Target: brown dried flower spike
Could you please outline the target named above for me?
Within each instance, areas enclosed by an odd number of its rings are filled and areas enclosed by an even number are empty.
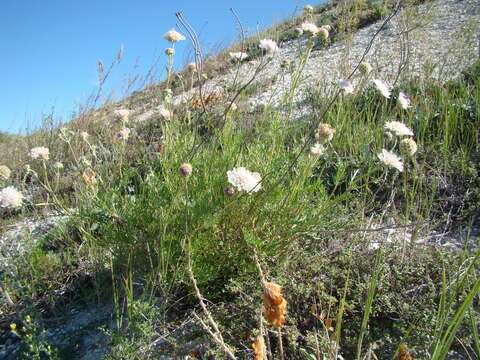
[[[268,322],[276,327],[282,326],[285,322],[285,315],[287,311],[287,301],[283,298],[282,293],[282,287],[274,283],[265,283],[264,296],[264,304],[265,312],[264,316]]]
[[[254,360],[264,360],[266,359],[266,355],[265,344],[263,336],[260,333],[255,339],[253,343],[252,342],[252,347],[254,351]]]
[[[402,344],[399,346],[399,350],[398,355],[396,358],[396,360],[412,360],[412,358],[409,352],[408,347],[404,344]]]

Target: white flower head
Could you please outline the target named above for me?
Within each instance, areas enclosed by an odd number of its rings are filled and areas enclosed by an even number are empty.
[[[81,140],[87,141],[89,136],[88,132],[84,131],[82,131],[81,133],[80,131],[80,137],[83,139]]]
[[[400,143],[400,147],[403,152],[408,154],[408,155],[412,156],[417,152],[418,148],[418,147],[415,141],[411,138],[403,138]]]
[[[0,179],[6,180],[10,177],[11,173],[11,171],[8,167],[4,165],[0,165]]]
[[[261,40],[260,41],[260,48],[264,49],[265,50],[269,53],[273,53],[278,51],[279,49],[279,48],[277,44],[274,40],[268,39],[263,39]]]
[[[229,52],[230,59],[231,58],[235,60],[240,61],[241,61],[248,57],[248,54],[244,52]]]
[[[363,74],[365,75],[371,72],[373,69],[370,63],[364,61],[360,63],[359,67],[359,71]]]
[[[385,149],[382,149],[382,153],[377,154],[377,156],[381,162],[382,161],[387,167],[391,168],[395,168],[401,172],[403,171],[403,164],[402,159],[392,152],[389,151]]]
[[[130,115],[131,111],[127,109],[118,109],[114,111],[114,115],[120,120],[126,122],[128,119]]]
[[[44,160],[48,160],[49,158],[49,149],[45,147],[36,147],[31,149],[29,154],[32,159],[36,159],[39,158]]]
[[[191,62],[189,63],[188,63],[187,67],[188,71],[192,72],[196,72],[197,70],[197,66],[195,62]]]
[[[303,6],[305,12],[313,12],[314,9],[313,6],[306,4],[308,5],[304,5],[304,8]]]
[[[186,38],[181,34],[175,30],[173,29],[171,29],[164,34],[164,39],[170,42],[175,43],[175,42],[185,40]]]
[[[396,121],[390,121],[385,123],[385,129],[390,131],[396,135],[397,136],[412,136],[414,135],[411,129],[408,128],[404,123]]]
[[[330,124],[326,123],[320,123],[318,126],[316,134],[315,132],[315,137],[318,141],[323,142],[328,142],[332,140],[334,135],[336,131]]]
[[[320,156],[324,154],[325,150],[325,148],[322,144],[318,143],[315,143],[310,149],[310,154],[312,155],[316,155]]]
[[[390,98],[391,94],[389,86],[383,81],[378,79],[374,79],[373,81],[378,91],[386,98]]]
[[[352,83],[350,81],[341,79],[337,83],[339,87],[343,90],[345,94],[349,94],[354,92],[354,87]]]
[[[318,36],[324,40],[327,40],[329,37],[329,31],[327,27],[329,25],[325,26],[322,26],[320,29],[319,27]]]
[[[124,127],[118,133],[118,137],[122,140],[128,140],[129,137],[132,129]]]
[[[309,22],[305,22],[301,24],[301,28],[303,32],[306,32],[310,34],[311,35],[315,35],[321,30],[313,23]]]
[[[23,197],[22,193],[17,190],[12,186],[10,186],[5,188],[0,191],[0,203],[1,207],[6,207],[17,208],[21,206],[23,201]]]
[[[171,111],[166,108],[167,107],[162,106],[161,108],[160,106],[159,112],[160,116],[165,120],[169,120],[171,119],[173,115]]]
[[[408,97],[402,92],[399,92],[398,101],[402,108],[405,109],[409,108],[410,106],[410,101]]]
[[[57,163],[56,161],[53,165],[54,168],[58,169],[62,169],[64,166],[62,162],[57,161]]]
[[[258,172],[251,172],[243,167],[238,167],[240,168],[235,168],[227,172],[228,182],[238,189],[240,191],[255,192],[259,191],[262,187],[260,183],[261,177]]]

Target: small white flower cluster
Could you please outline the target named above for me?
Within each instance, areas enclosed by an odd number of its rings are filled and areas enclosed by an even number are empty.
[[[4,165],[0,165],[0,179],[6,180],[10,178],[11,172],[11,171],[8,167]]]
[[[377,89],[385,98],[390,99],[391,95],[391,93],[390,86],[388,85],[383,81],[378,79],[374,79],[373,81]],[[398,97],[398,101],[400,105],[403,109],[408,109],[410,106],[410,100],[404,93],[400,91]],[[365,67],[364,71],[371,70]]]
[[[277,44],[274,40],[268,39],[264,39],[260,40],[260,48],[264,49],[267,53],[274,53],[278,51],[279,49],[278,45]]]
[[[398,121],[390,121],[385,124],[386,133],[389,137],[393,138],[393,134],[398,137],[405,136],[413,136],[414,132],[403,123]],[[394,153],[383,148],[381,153],[377,154],[377,156],[387,167],[391,168],[395,168],[401,172],[404,167],[402,159]],[[416,142],[412,138],[408,137],[400,140],[400,147],[401,151],[410,156],[412,156],[417,152],[418,148]]]
[[[240,191],[245,191],[249,193],[253,192],[257,192],[262,189],[261,182],[261,175],[257,172],[251,172],[243,167],[238,167],[240,168],[235,168],[227,172],[228,182],[238,189]]]
[[[0,205],[1,207],[10,208],[17,208],[21,207],[23,201],[23,197],[22,193],[17,190],[12,186],[10,186],[5,188],[0,191]]]
[[[184,36],[175,30],[173,29],[171,29],[164,34],[164,39],[172,43],[179,42],[177,41],[182,41],[186,39],[185,36]]]
[[[35,147],[31,149],[29,154],[32,159],[36,159],[39,158],[43,160],[48,160],[49,158],[49,149],[45,147]]]
[[[124,127],[117,134],[119,139],[127,141],[129,137],[132,129]]]
[[[244,52],[229,52],[229,56],[234,60],[239,61],[241,61],[248,57],[248,54]]]

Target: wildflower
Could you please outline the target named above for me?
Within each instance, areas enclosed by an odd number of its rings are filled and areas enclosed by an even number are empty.
[[[262,187],[260,183],[261,177],[258,172],[251,172],[243,167],[238,167],[240,168],[235,168],[227,172],[228,182],[238,189],[239,191],[243,190],[249,192],[258,192]]]
[[[310,22],[304,22],[306,23],[302,23],[301,26],[302,32],[306,32],[312,35],[316,35],[320,30],[316,25]]]
[[[318,143],[315,144],[315,145],[310,148],[310,154],[312,155],[316,155],[320,156],[324,154],[325,150],[325,148],[322,144]]]
[[[49,158],[49,149],[45,147],[35,147],[30,150],[30,154],[29,154],[32,159],[35,159],[40,158],[44,160],[48,160]]]
[[[81,140],[87,141],[89,136],[88,132],[84,131],[82,131],[81,133],[80,131],[80,137],[83,139]]]
[[[395,121],[390,121],[385,123],[385,129],[390,131],[394,133],[397,136],[412,136],[414,135],[412,131],[406,125],[401,122]]]
[[[130,116],[131,111],[127,109],[118,109],[114,111],[115,116],[120,120],[124,121],[125,122],[127,121],[129,116]]]
[[[282,297],[282,287],[274,283],[265,283],[264,294],[264,305],[265,313],[264,315],[267,321],[276,327],[279,327],[284,324],[286,320],[285,315],[287,311],[287,304],[286,300]]]
[[[273,53],[278,51],[279,50],[278,46],[276,42],[270,39],[263,39],[261,40],[260,41],[260,48],[264,49],[268,53]]]
[[[129,128],[123,127],[118,133],[118,137],[122,140],[128,140],[129,136],[131,132],[131,129]]]
[[[402,140],[401,139],[400,146],[401,150],[411,156],[412,156],[417,152],[418,148],[418,147],[415,141],[411,138],[406,138]]]
[[[404,344],[400,344],[398,351],[398,356],[394,359],[397,360],[412,360],[412,358],[409,352],[408,347]]]
[[[266,358],[266,349],[264,339],[261,333],[254,339],[256,340],[252,343],[252,347],[254,351],[254,360],[265,360]]]
[[[363,61],[365,62],[361,62],[359,66],[359,71],[364,75],[365,75],[371,72],[373,68],[372,67],[369,62]]]
[[[11,173],[11,171],[8,167],[4,165],[0,165],[0,179],[6,180],[10,177]]]
[[[186,38],[181,34],[175,30],[173,29],[171,29],[164,34],[164,39],[170,42],[175,43],[175,42],[185,40]]]
[[[229,187],[225,189],[225,195],[229,196],[233,196],[235,192],[235,191],[233,187]]]
[[[159,113],[161,117],[165,120],[169,120],[171,119],[173,115],[172,112],[165,107],[162,106],[159,110]]]
[[[329,31],[326,27],[322,27],[319,29],[318,36],[320,37],[324,40],[327,40],[329,37]]]
[[[378,91],[386,98],[390,98],[391,94],[389,87],[384,81],[378,79],[374,79],[373,81]]]
[[[244,52],[229,52],[229,55],[232,59],[240,61],[243,60],[248,57],[248,54]]]
[[[94,171],[89,167],[82,173],[82,177],[87,186],[92,186],[92,187],[97,184],[97,180],[95,171]]]
[[[16,323],[11,323],[10,325],[10,329],[13,331],[15,331],[17,327]]]
[[[408,97],[402,92],[399,92],[398,101],[403,109],[406,109],[410,107],[410,101]]]
[[[403,172],[403,164],[402,159],[392,152],[385,150],[387,149],[382,149],[381,153],[377,154],[377,156],[387,167],[391,168],[395,168],[401,172],[402,170]]]
[[[182,175],[186,177],[188,177],[192,172],[192,167],[189,163],[185,163],[181,165],[179,169]]]
[[[58,161],[54,163],[53,166],[54,168],[58,169],[62,169],[64,167],[63,163],[62,163]]]
[[[351,82],[350,81],[341,79],[337,83],[339,87],[343,90],[345,94],[349,94],[354,92],[354,88]]]
[[[166,48],[165,50],[165,54],[169,56],[174,55],[175,53],[175,52],[174,48]]]
[[[17,190],[12,186],[10,186],[5,188],[0,191],[0,201],[1,207],[6,207],[17,208],[21,206],[23,201],[23,197],[22,193]]]
[[[332,140],[336,130],[332,128],[330,124],[326,123],[320,123],[317,129],[315,136],[316,139],[322,142],[327,142]]]
[[[197,66],[195,62],[191,62],[187,65],[187,69],[191,72],[196,72],[197,70]]]
[[[305,12],[313,12],[314,9],[313,6],[309,5],[304,5],[304,7],[303,7]]]

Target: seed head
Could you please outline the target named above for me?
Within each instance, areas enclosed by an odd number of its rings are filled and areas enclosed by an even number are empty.
[[[11,175],[11,171],[8,167],[4,165],[0,165],[0,179],[6,180],[9,179],[10,175]]]
[[[174,29],[171,29],[164,34],[164,39],[170,42],[175,43],[175,42],[185,40],[185,37]]]
[[[186,177],[190,176],[192,172],[192,167],[189,163],[185,163],[181,165],[179,169],[182,175]]]
[[[175,52],[174,48],[166,48],[165,50],[165,54],[169,56],[174,55],[175,53]]]
[[[332,128],[330,124],[326,123],[320,123],[317,129],[317,131],[315,135],[315,138],[319,141],[323,143],[331,141],[333,138],[334,133],[335,134],[336,130]]]

